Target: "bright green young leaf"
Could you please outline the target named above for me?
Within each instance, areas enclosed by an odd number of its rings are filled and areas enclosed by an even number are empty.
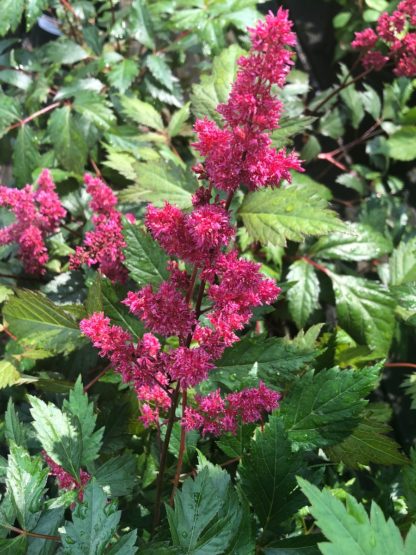
[[[265,189],[250,193],[246,196],[238,212],[250,236],[255,240],[265,244],[269,242],[275,245],[286,245],[287,240],[300,242],[308,235],[318,236],[327,234],[331,232],[342,230],[344,226],[335,213],[328,209],[326,201],[316,194],[311,194],[303,188],[299,188],[295,186],[291,186],[280,189]]]
[[[390,285],[397,286],[411,282],[416,280],[416,238],[413,238],[406,242],[402,241],[399,245],[393,252],[389,261],[390,279]]]
[[[9,31],[14,31],[17,27],[21,19],[23,11],[24,5],[24,0],[2,0],[1,7],[0,30],[0,37],[5,35]]]
[[[74,109],[86,119],[98,128],[104,131],[108,130],[115,121],[115,117],[112,111],[110,102],[106,100],[104,96],[98,94],[90,91],[82,91],[76,94],[73,105]]]
[[[77,323],[69,313],[65,312],[63,308],[53,303],[46,297],[38,292],[26,290],[17,290],[16,295],[9,300],[4,307],[3,314],[12,333],[25,345],[48,350],[57,353],[68,353],[84,343]]]
[[[346,504],[336,497],[327,489],[320,491],[316,486],[301,478],[298,478],[299,485],[311,504],[310,511],[315,518],[317,524],[329,542],[320,543],[319,547],[323,555],[412,555],[416,548],[416,527],[412,525],[404,542],[399,529],[391,519],[386,520],[380,508],[376,503],[372,502],[369,517],[362,503],[358,503],[356,499],[349,494],[344,492]]]
[[[14,146],[13,157],[13,172],[17,183],[21,186],[32,183],[32,171],[39,165],[40,159],[36,138],[31,128],[26,124],[19,127],[16,141]]]
[[[239,467],[239,472],[244,493],[252,505],[262,527],[266,530],[276,530],[302,506],[303,497],[297,489],[296,476],[302,474],[304,470],[304,459],[301,453],[292,453],[291,444],[284,429],[282,421],[278,416],[272,416],[261,432],[258,428],[255,436],[251,443],[251,449],[243,457]]]
[[[120,192],[119,197],[120,201],[129,203],[150,202],[158,206],[162,206],[165,201],[176,205],[181,208],[187,208],[191,206],[192,202],[192,195],[197,187],[197,182],[195,178],[189,170],[184,170],[177,166],[171,163],[157,162],[148,162],[146,163],[139,163],[135,166],[136,174],[136,183]]]
[[[137,76],[139,72],[139,67],[137,62],[131,59],[124,59],[117,62],[112,68],[107,77],[111,85],[117,89],[123,94],[127,91]]]
[[[141,125],[160,131],[164,131],[164,125],[160,113],[150,104],[138,99],[138,98],[123,96],[121,99],[121,104],[125,115],[135,122]]]
[[[393,247],[390,239],[384,237],[381,233],[366,225],[357,223],[349,222],[347,228],[342,232],[335,232],[318,240],[309,252],[311,255],[326,259],[335,260],[355,261],[368,260],[380,257],[391,252]]]
[[[83,444],[79,422],[61,410],[51,403],[47,404],[40,399],[33,396],[29,396],[31,407],[31,413],[34,420],[33,425],[43,448],[51,458],[73,476],[79,480],[80,468],[83,455]]]
[[[107,158],[102,164],[113,169],[128,180],[132,181],[136,181],[136,170],[135,168],[137,160],[131,154],[113,151],[114,150],[109,150]]]
[[[306,194],[311,195],[315,194],[325,200],[330,201],[333,197],[333,196],[329,188],[321,183],[313,179],[309,176],[303,173],[292,171],[291,174],[291,180],[292,186],[302,191]]]
[[[103,427],[95,431],[97,417],[94,412],[94,404],[89,402],[88,395],[84,391],[81,377],[78,377],[74,387],[69,394],[69,399],[65,399],[63,403],[63,411],[72,416],[72,421],[78,423],[77,428],[80,432],[82,444],[83,444],[81,462],[81,466],[87,466],[95,460],[98,456],[102,442],[102,438],[104,430]]]
[[[379,378],[380,368],[375,366],[356,370],[341,370],[337,368],[323,370],[317,373],[310,371],[297,380],[281,403],[281,412],[289,438],[296,448],[311,449],[335,444],[350,434],[359,422],[359,417],[367,402],[365,398],[377,385]]]
[[[319,281],[313,266],[303,260],[298,260],[291,264],[287,277],[287,281],[296,283],[287,291],[287,296],[289,307],[289,311],[298,328],[303,328],[314,311],[319,305],[318,301],[320,289]]]
[[[416,157],[416,126],[404,126],[388,138],[387,142],[389,155],[393,159],[401,161],[413,161]]]
[[[243,384],[247,387],[256,385],[259,379],[263,379],[268,383],[278,385],[294,378],[297,372],[302,369],[316,357],[315,349],[301,348],[297,347],[281,338],[255,338],[245,337],[230,348],[226,349],[221,359],[216,362],[216,367],[210,374],[210,380],[224,384],[231,390],[240,389]]]
[[[180,134],[185,123],[190,117],[190,103],[188,102],[180,109],[173,114],[169,123],[168,128],[168,133],[170,137],[174,137]]]
[[[378,356],[385,356],[389,349],[393,336],[395,325],[395,317],[394,313],[395,303],[393,297],[380,283],[362,278],[346,275],[336,275],[332,273],[330,275],[335,293],[337,317],[340,325],[358,344],[368,346]]]
[[[0,389],[12,386],[18,383],[21,377],[20,373],[16,367],[11,361],[7,360],[0,360]]]
[[[167,255],[149,234],[144,232],[137,224],[131,224],[129,223],[125,225],[123,232],[126,244],[125,253],[126,258],[125,263],[133,280],[140,286],[148,284],[156,286],[168,278],[167,264],[168,260]]]
[[[373,463],[384,465],[404,465],[409,461],[399,450],[399,445],[391,438],[387,435],[391,430],[390,426],[386,423],[384,406],[380,408],[376,405],[369,405],[365,410],[362,416],[362,420],[349,436],[340,443],[326,450],[326,452],[330,459],[335,462],[342,462],[347,466],[351,468],[359,468],[359,465],[366,465]]]
[[[48,474],[48,469],[44,467],[41,457],[31,457],[25,448],[12,443],[10,446],[10,454],[8,458],[8,463],[6,480],[6,484],[14,506],[19,524],[24,530],[32,530],[36,525],[41,514],[43,501],[43,496]]]
[[[78,503],[75,509],[72,513],[72,522],[65,521],[64,529],[60,531],[63,548],[64,555],[80,555],[91,554],[102,555],[109,552],[106,548],[116,532],[121,515],[121,511],[118,511],[114,502],[107,503],[107,496],[94,478],[88,484],[84,492],[84,497],[82,502]],[[121,553],[121,549],[116,550],[114,545],[110,553]],[[127,553],[136,554],[136,549],[131,545],[131,550]],[[136,532],[130,533],[135,537]]]
[[[237,534],[242,517],[242,509],[231,482],[229,474],[221,468],[204,460],[200,463],[198,473],[194,480],[190,477],[185,480],[181,490],[176,493],[173,508],[166,506],[169,525],[174,546],[180,547],[183,553],[198,555],[216,555],[225,551]]]
[[[78,121],[74,116],[70,106],[64,106],[53,111],[49,118],[48,125],[49,135],[58,159],[64,169],[80,174],[83,170],[87,159],[87,144]]]
[[[195,84],[192,88],[191,100],[192,112],[196,118],[202,118],[207,117],[221,123],[222,119],[216,109],[218,104],[226,102],[236,75],[238,58],[246,52],[237,45],[233,45],[223,50],[220,55],[214,58],[211,75],[203,75],[199,84]]]

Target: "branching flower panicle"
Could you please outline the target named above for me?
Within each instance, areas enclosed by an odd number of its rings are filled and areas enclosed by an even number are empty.
[[[0,246],[12,243],[17,243],[19,252],[25,271],[29,274],[44,274],[46,270],[45,266],[49,258],[45,242],[47,237],[59,231],[60,222],[66,217],[66,212],[55,190],[56,188],[49,171],[45,168],[39,176],[37,187],[26,185],[23,189],[11,188],[0,186],[0,206],[8,206],[15,216],[15,222],[0,230]]]

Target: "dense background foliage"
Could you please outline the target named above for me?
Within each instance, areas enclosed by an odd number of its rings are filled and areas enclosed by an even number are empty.
[[[69,258],[93,224],[82,173],[98,173],[117,193],[120,210],[142,220],[147,202],[162,206],[165,200],[187,210],[198,182],[191,168],[197,162],[192,125],[196,117],[218,120],[217,105],[227,100],[239,57],[249,46],[247,31],[268,7],[250,0],[78,0],[2,0],[0,30],[0,172],[2,184],[20,188],[37,180],[42,168],[49,168],[67,213],[65,225],[47,239],[49,259],[41,278],[25,273],[15,244],[0,246],[0,298],[3,308],[0,372],[2,500],[0,506],[0,551],[12,554],[144,553],[245,554],[416,554],[416,458],[415,443],[416,375],[415,336],[416,314],[416,238],[415,233],[416,131],[415,80],[395,76],[390,66],[365,74],[350,44],[355,32],[375,23],[382,12],[394,10],[398,2],[371,0],[314,2],[313,14],[299,2],[287,2],[298,36],[296,63],[279,95],[285,106],[279,129],[273,132],[273,146],[297,148],[305,170],[280,188],[236,193],[232,206],[238,231],[236,244],[245,258],[261,263],[262,272],[277,281],[283,292],[274,306],[259,308],[238,342],[227,350],[198,391],[206,393],[219,387],[224,394],[263,383],[283,393],[280,406],[263,426],[241,425],[236,435],[201,436],[195,431],[187,433],[180,488],[155,531],[152,524],[164,421],[158,430],[143,427],[136,396],[79,332],[79,320],[99,310],[135,336],[143,334],[142,324],[121,303],[127,293],[163,275],[165,262],[137,225],[124,223],[129,281],[124,285],[113,283],[93,268],[70,269]],[[91,476],[80,498],[76,489],[61,487],[41,456],[43,450],[81,485],[83,467]],[[180,444],[180,424],[176,421],[169,450],[163,501],[168,505]],[[1,206],[1,227],[11,224],[13,216]],[[42,13],[50,18],[48,34],[37,23]]]

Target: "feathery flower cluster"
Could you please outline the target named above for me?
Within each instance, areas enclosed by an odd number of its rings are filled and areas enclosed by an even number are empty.
[[[273,96],[271,91],[273,84],[282,87],[293,62],[292,53],[287,47],[295,44],[295,36],[291,29],[292,25],[285,10],[279,9],[276,15],[269,13],[264,21],[258,23],[250,32],[252,47],[248,56],[239,58],[239,70],[227,103],[219,105],[217,109],[224,119],[224,129],[219,128],[215,122],[206,119],[197,121],[194,126],[199,140],[193,145],[205,158],[204,169],[209,179],[216,188],[230,192],[234,192],[241,183],[251,190],[266,186],[278,186],[282,179],[290,180],[290,169],[301,171],[301,166],[294,152],[288,154],[283,150],[276,152],[271,146],[271,139],[267,131],[278,127],[282,106],[280,101]]]
[[[196,396],[197,408],[187,407],[182,423],[187,430],[201,429],[203,435],[210,434],[218,436],[226,432],[236,433],[239,423],[251,423],[262,420],[266,412],[270,412],[278,407],[281,396],[278,392],[269,389],[260,381],[258,388],[252,388],[229,394],[222,399],[219,389],[204,397]]]
[[[412,77],[416,75],[416,33],[414,29],[416,25],[416,4],[414,0],[403,0],[398,4],[397,9],[390,14],[385,12],[380,15],[377,24],[376,33],[371,27],[355,33],[355,39],[352,43],[352,47],[363,50],[362,62],[365,69],[381,70],[389,59],[393,59],[395,66],[394,73],[398,76]]]
[[[122,233],[122,214],[116,209],[117,199],[112,190],[100,179],[85,173],[84,180],[87,192],[91,195],[90,207],[94,213],[92,219],[94,230],[88,231],[85,235],[83,246],[78,246],[70,259],[70,268],[76,269],[83,264],[90,266],[97,266],[101,273],[113,281],[125,282],[127,278],[127,271],[123,265],[124,255],[122,249],[126,246]],[[135,221],[131,216],[126,215],[130,220]]]
[[[230,245],[235,235],[228,210],[232,194],[241,183],[252,189],[267,185],[278,185],[282,178],[290,179],[289,169],[300,169],[296,155],[276,152],[270,146],[271,140],[266,131],[276,127],[282,106],[271,94],[272,84],[282,86],[292,63],[291,53],[285,46],[294,44],[295,39],[286,11],[280,9],[276,16],[270,14],[251,31],[252,49],[248,57],[239,59],[240,69],[228,103],[217,107],[226,122],[223,130],[207,120],[197,122],[196,129],[200,137],[197,147],[206,158],[205,165],[199,164],[194,171],[211,182],[209,187],[201,186],[193,197],[193,210],[187,213],[167,202],[161,209],[149,204],[144,223],[152,236],[168,254],[194,267],[191,275],[174,259],[167,264],[171,276],[157,287],[150,284],[135,292],[130,291],[123,302],[144,324],[149,333],[137,340],[100,312],[81,322],[81,330],[111,363],[125,381],[133,385],[141,405],[141,419],[145,425],[159,424],[160,412],[166,412],[177,399],[176,384],[184,391],[206,379],[225,349],[239,340],[238,333],[249,323],[254,307],[273,303],[281,292],[275,282],[261,275],[259,264],[240,258]],[[182,424],[188,429],[202,428],[203,433],[235,432],[239,422],[247,423],[263,419],[265,413],[277,407],[280,394],[260,383],[259,387],[231,394],[222,399],[218,390],[205,398],[198,397],[196,408],[187,408]],[[97,197],[90,187],[96,210],[114,211],[115,203]],[[212,194],[212,186],[229,192],[227,203]],[[177,337],[177,347],[168,341],[163,348],[155,334],[160,338]],[[204,320],[200,322],[202,297],[207,287],[206,300],[210,305],[203,308]],[[195,308],[192,308],[193,291],[199,279],[199,288]]]
[[[62,468],[59,464],[55,463],[51,457],[43,450],[42,455],[50,470],[49,474],[56,477],[58,481],[59,488],[69,490],[78,490],[78,498],[81,502],[83,498],[83,490],[86,485],[91,477],[89,473],[81,469],[80,472],[80,481],[78,481],[69,473]]]
[[[49,259],[45,242],[46,236],[58,232],[60,221],[66,216],[66,211],[63,207],[55,190],[55,185],[49,172],[46,168],[39,176],[37,189],[31,185],[27,185],[22,189],[10,188],[0,185],[0,206],[8,206],[14,214],[16,219],[14,223],[0,230],[0,245],[18,243],[19,254],[26,272],[32,274],[45,274],[45,265]]]

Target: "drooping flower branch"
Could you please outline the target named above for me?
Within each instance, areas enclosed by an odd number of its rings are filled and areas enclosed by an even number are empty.
[[[355,39],[352,43],[353,48],[362,49],[362,64],[368,70],[381,70],[390,59],[395,63],[394,73],[399,76],[413,77],[416,73],[416,4],[414,0],[403,0],[398,5],[397,9],[390,14],[383,12],[379,17],[375,31],[369,27],[355,34]]]
[[[195,128],[199,138],[195,146],[206,160],[195,167],[201,181],[206,180],[208,185],[201,185],[193,197],[193,210],[187,213],[167,202],[161,209],[149,204],[145,218],[145,224],[149,232],[171,258],[168,267],[170,277],[156,288],[150,284],[137,291],[130,291],[123,302],[143,323],[148,331],[141,339],[133,337],[119,326],[113,326],[104,314],[96,313],[81,322],[81,330],[120,373],[124,381],[132,384],[141,403],[142,419],[145,424],[160,426],[162,413],[167,413],[167,425],[161,457],[157,492],[155,522],[158,522],[164,468],[177,405],[182,394],[182,429],[180,453],[175,482],[179,478],[186,429],[201,429],[203,433],[218,435],[227,431],[235,432],[238,424],[262,420],[265,414],[278,406],[280,394],[260,383],[258,387],[237,392],[222,399],[218,391],[205,397],[197,396],[194,407],[187,407],[187,390],[206,379],[225,349],[240,339],[238,335],[250,321],[254,308],[273,303],[281,292],[274,281],[261,275],[259,264],[240,258],[231,244],[236,232],[230,221],[229,209],[234,191],[241,185],[253,190],[266,186],[278,187],[282,179],[290,179],[290,170],[302,170],[296,154],[283,151],[276,152],[271,146],[270,131],[277,127],[282,108],[281,102],[272,94],[272,86],[282,87],[292,64],[292,52],[287,48],[296,42],[286,10],[280,9],[276,15],[270,14],[250,32],[252,47],[249,54],[238,61],[239,69],[227,103],[217,107],[225,123],[223,128],[206,119],[196,121]],[[104,271],[98,257],[100,250],[95,248],[97,230],[107,222],[106,216],[116,209],[113,197],[98,200],[97,193],[103,186],[93,189],[99,180],[89,179],[88,188],[98,213],[94,218],[96,228],[88,239],[88,247],[79,248],[73,260],[100,264],[100,269],[110,277],[110,267]],[[227,192],[227,200],[221,200],[214,189]],[[114,255],[114,267],[118,268],[123,258]],[[120,241],[115,241],[115,253],[120,251]],[[173,336],[177,338],[175,342],[165,340]],[[203,310],[204,320],[199,320]]]
[[[58,232],[61,221],[65,218],[66,212],[55,190],[56,188],[49,171],[45,169],[39,176],[37,187],[28,184],[22,189],[0,186],[0,206],[8,206],[15,216],[15,222],[0,230],[0,245],[17,243],[21,259],[26,273],[42,275],[46,272],[45,266],[49,258],[45,243],[45,239],[52,234]]]
[[[111,189],[100,178],[85,174],[84,179],[87,192],[92,197],[89,206],[93,212],[92,221],[94,230],[86,232],[83,245],[77,247],[75,252],[70,259],[70,268],[75,269],[84,264],[98,268],[101,273],[113,281],[125,282],[127,278],[127,271],[123,265],[124,255],[122,250],[125,244],[122,232],[122,215],[116,208],[117,198]],[[127,215],[128,219],[134,221],[131,215]]]

